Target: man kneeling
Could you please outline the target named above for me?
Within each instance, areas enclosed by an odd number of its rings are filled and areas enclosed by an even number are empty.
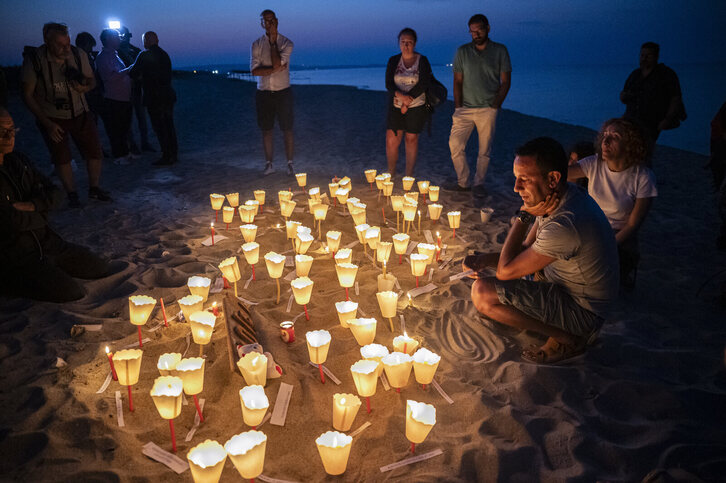
[[[583,353],[588,339],[596,334],[618,292],[619,269],[616,242],[606,217],[585,191],[566,181],[568,160],[565,151],[558,142],[550,138],[537,138],[518,148],[513,167],[515,178],[514,191],[518,193],[524,203],[508,234],[500,254],[468,255],[463,262],[464,269],[473,269],[477,279],[472,288],[472,299],[477,309],[488,318],[513,327],[533,331],[548,336],[547,342],[538,349],[522,352],[524,359],[540,363],[554,363]],[[479,272],[488,267],[496,267],[496,278],[480,276]],[[538,282],[521,278],[535,273]]]
[[[0,106],[0,295],[21,296],[43,301],[64,302],[79,299],[85,295],[83,289],[72,277],[95,279],[106,275],[109,270],[108,264],[85,247],[66,242],[49,227],[47,221],[48,211],[59,202],[59,190],[32,166],[26,156],[13,152],[16,129],[10,114]]]

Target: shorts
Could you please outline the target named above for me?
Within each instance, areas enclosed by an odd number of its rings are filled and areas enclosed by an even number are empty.
[[[548,282],[537,282],[528,280],[518,279],[505,281],[495,280],[494,282],[499,300],[503,304],[511,306],[546,324],[557,327],[576,336],[586,336],[602,326],[604,319],[579,305],[571,295],[566,292],[562,286]]]
[[[257,121],[261,130],[268,131],[273,129],[275,117],[277,117],[281,131],[288,131],[292,130],[293,124],[293,97],[291,88],[287,88],[279,91],[270,91],[256,90],[256,97]]]
[[[72,159],[69,137],[73,139],[74,143],[80,152],[84,160],[103,159],[103,152],[96,126],[94,117],[90,112],[85,112],[71,119],[64,119],[50,118],[50,120],[60,126],[64,133],[62,140],[58,142],[53,141],[47,133],[47,129],[38,122],[37,124],[50,153],[52,162],[56,165],[66,165],[70,163]]]
[[[391,105],[389,112],[387,124],[387,129],[393,130],[394,132],[401,131],[405,131],[406,133],[417,134],[421,133],[429,114],[427,108],[423,105],[409,109],[405,114],[402,114],[400,109]]]

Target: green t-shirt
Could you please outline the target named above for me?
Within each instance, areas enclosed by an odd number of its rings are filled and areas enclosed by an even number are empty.
[[[463,106],[472,108],[491,107],[493,101],[500,86],[500,76],[502,72],[511,72],[511,65],[507,48],[502,44],[489,40],[486,48],[482,51],[477,50],[473,42],[463,45],[457,49],[453,65],[454,73],[463,73]]]

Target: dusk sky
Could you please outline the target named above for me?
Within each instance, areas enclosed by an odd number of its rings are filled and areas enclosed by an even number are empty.
[[[280,21],[280,32],[295,41],[294,65],[345,65],[382,64],[397,51],[396,35],[405,25],[414,28],[419,34],[418,50],[428,56],[433,63],[451,63],[456,46],[468,41],[467,20],[472,14],[480,12],[488,16],[492,25],[491,38],[508,45],[515,71],[518,63],[575,64],[581,63],[636,64],[639,44],[651,40],[661,43],[661,60],[668,63],[726,61],[726,1],[646,0],[593,0],[517,0],[502,2],[428,0],[316,1],[268,1],[194,0],[162,1],[138,0],[112,1],[2,0],[0,7],[0,65],[20,64],[23,45],[40,45],[42,23],[61,20],[69,25],[73,39],[78,32],[89,30],[96,38],[109,19],[117,19],[130,28],[134,36],[132,43],[140,45],[143,31],[154,30],[159,34],[161,46],[169,52],[176,67],[210,64],[249,64],[249,44],[262,33],[258,14],[267,7],[275,10]]]

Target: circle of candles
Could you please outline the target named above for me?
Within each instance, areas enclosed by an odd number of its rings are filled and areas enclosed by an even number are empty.
[[[194,447],[187,453],[187,458],[192,476],[195,483],[217,483],[221,476],[227,456],[227,453],[222,445],[215,441],[208,439]]]
[[[359,243],[365,245],[365,235],[366,231],[371,227],[367,224],[363,223],[363,224],[356,225],[355,228]]]
[[[404,354],[413,355],[420,343],[417,340],[410,337],[404,332],[403,335],[396,336],[393,340],[393,348],[395,352],[406,353]]]
[[[381,359],[385,372],[391,386],[395,388],[400,392],[400,388],[405,386],[408,382],[409,377],[412,370],[412,358],[407,354],[396,352],[392,352]]]
[[[193,313],[197,312],[201,312],[203,308],[204,299],[199,295],[187,295],[178,300],[178,303],[185,318],[188,322]]]
[[[200,345],[207,345],[210,341],[216,321],[216,317],[214,314],[207,311],[198,311],[191,314],[189,318],[190,328],[194,342]]]
[[[411,188],[416,178],[408,176],[406,176],[402,178],[402,183],[404,191],[409,191]]]
[[[207,277],[199,276],[193,276],[188,278],[187,285],[192,295],[197,295],[202,297],[203,302],[207,300],[211,284],[211,279]]]
[[[337,252],[340,244],[342,233],[339,231],[328,231],[326,234],[326,242],[327,246],[333,253]]]
[[[352,437],[336,431],[329,431],[319,436],[316,440],[316,444],[326,473],[330,475],[339,475],[344,473],[346,469],[352,443]]]
[[[265,386],[267,379],[267,357],[262,354],[255,352],[251,352],[239,359],[237,365],[247,385],[256,385]]]
[[[428,205],[428,209],[429,217],[432,221],[436,221],[440,218],[443,207],[442,205],[436,203],[432,203]]]
[[[362,346],[372,343],[375,337],[377,324],[377,320],[374,318],[354,318],[347,321],[353,335],[359,345]]]
[[[439,186],[431,185],[429,185],[428,189],[428,193],[429,199],[433,202],[437,202],[439,198],[440,188]]]
[[[339,431],[349,431],[361,405],[361,401],[359,397],[355,395],[346,393],[345,394],[337,393],[333,395],[333,428]]]
[[[349,327],[347,322],[351,319],[356,318],[358,306],[358,303],[351,301],[343,301],[341,302],[336,302],[335,305],[339,320],[341,326],[345,328]]]
[[[295,175],[298,185],[303,188],[306,186],[307,182],[307,174],[305,173],[297,173]]]
[[[157,363],[157,368],[162,376],[166,376],[175,375],[174,372],[176,366],[183,356],[179,353],[165,353],[160,355]]]
[[[258,228],[257,225],[251,224],[239,225],[241,233],[245,242],[249,243],[255,241]]]
[[[427,385],[431,383],[433,379],[441,359],[442,358],[438,355],[425,348],[419,348],[413,356],[413,369],[415,377],[417,383]]]
[[[241,389],[239,393],[244,423],[250,426],[254,429],[261,423],[269,407],[269,401],[262,386],[258,385],[250,385]]]
[[[405,431],[406,437],[412,444],[412,453],[413,451],[413,445],[423,442],[436,422],[436,411],[433,405],[423,403],[411,400],[407,400],[406,415],[406,427]]]
[[[364,346],[360,347],[360,353],[363,359],[375,361],[379,363],[377,370],[379,378],[383,371],[383,367],[381,362],[381,358],[389,354],[388,348],[380,344],[371,343]]]
[[[263,432],[252,430],[235,435],[226,442],[224,447],[232,462],[242,478],[249,479],[256,478],[261,475],[264,467],[264,463],[267,437]]]
[[[244,223],[250,224],[254,222],[255,214],[257,208],[255,206],[245,205],[240,205],[237,210],[239,214],[241,221]]]
[[[213,210],[217,211],[221,209],[223,205],[225,200],[225,196],[220,194],[213,193],[211,194],[210,195],[210,200],[212,207]]]
[[[237,207],[239,204],[239,193],[227,193],[226,196],[227,200],[231,207]]]
[[[376,178],[377,170],[373,169],[368,169],[364,171],[364,172],[366,179],[366,181],[370,184],[374,183]]]
[[[259,209],[259,202],[256,200],[246,200],[244,204],[245,206],[250,207],[253,209],[253,217],[258,215]]]
[[[352,250],[349,248],[344,248],[336,251],[334,258],[337,265],[344,264],[350,264],[352,260]]]
[[[308,277],[314,259],[310,256],[301,254],[297,254],[294,259],[295,261],[296,275],[299,277]]]

